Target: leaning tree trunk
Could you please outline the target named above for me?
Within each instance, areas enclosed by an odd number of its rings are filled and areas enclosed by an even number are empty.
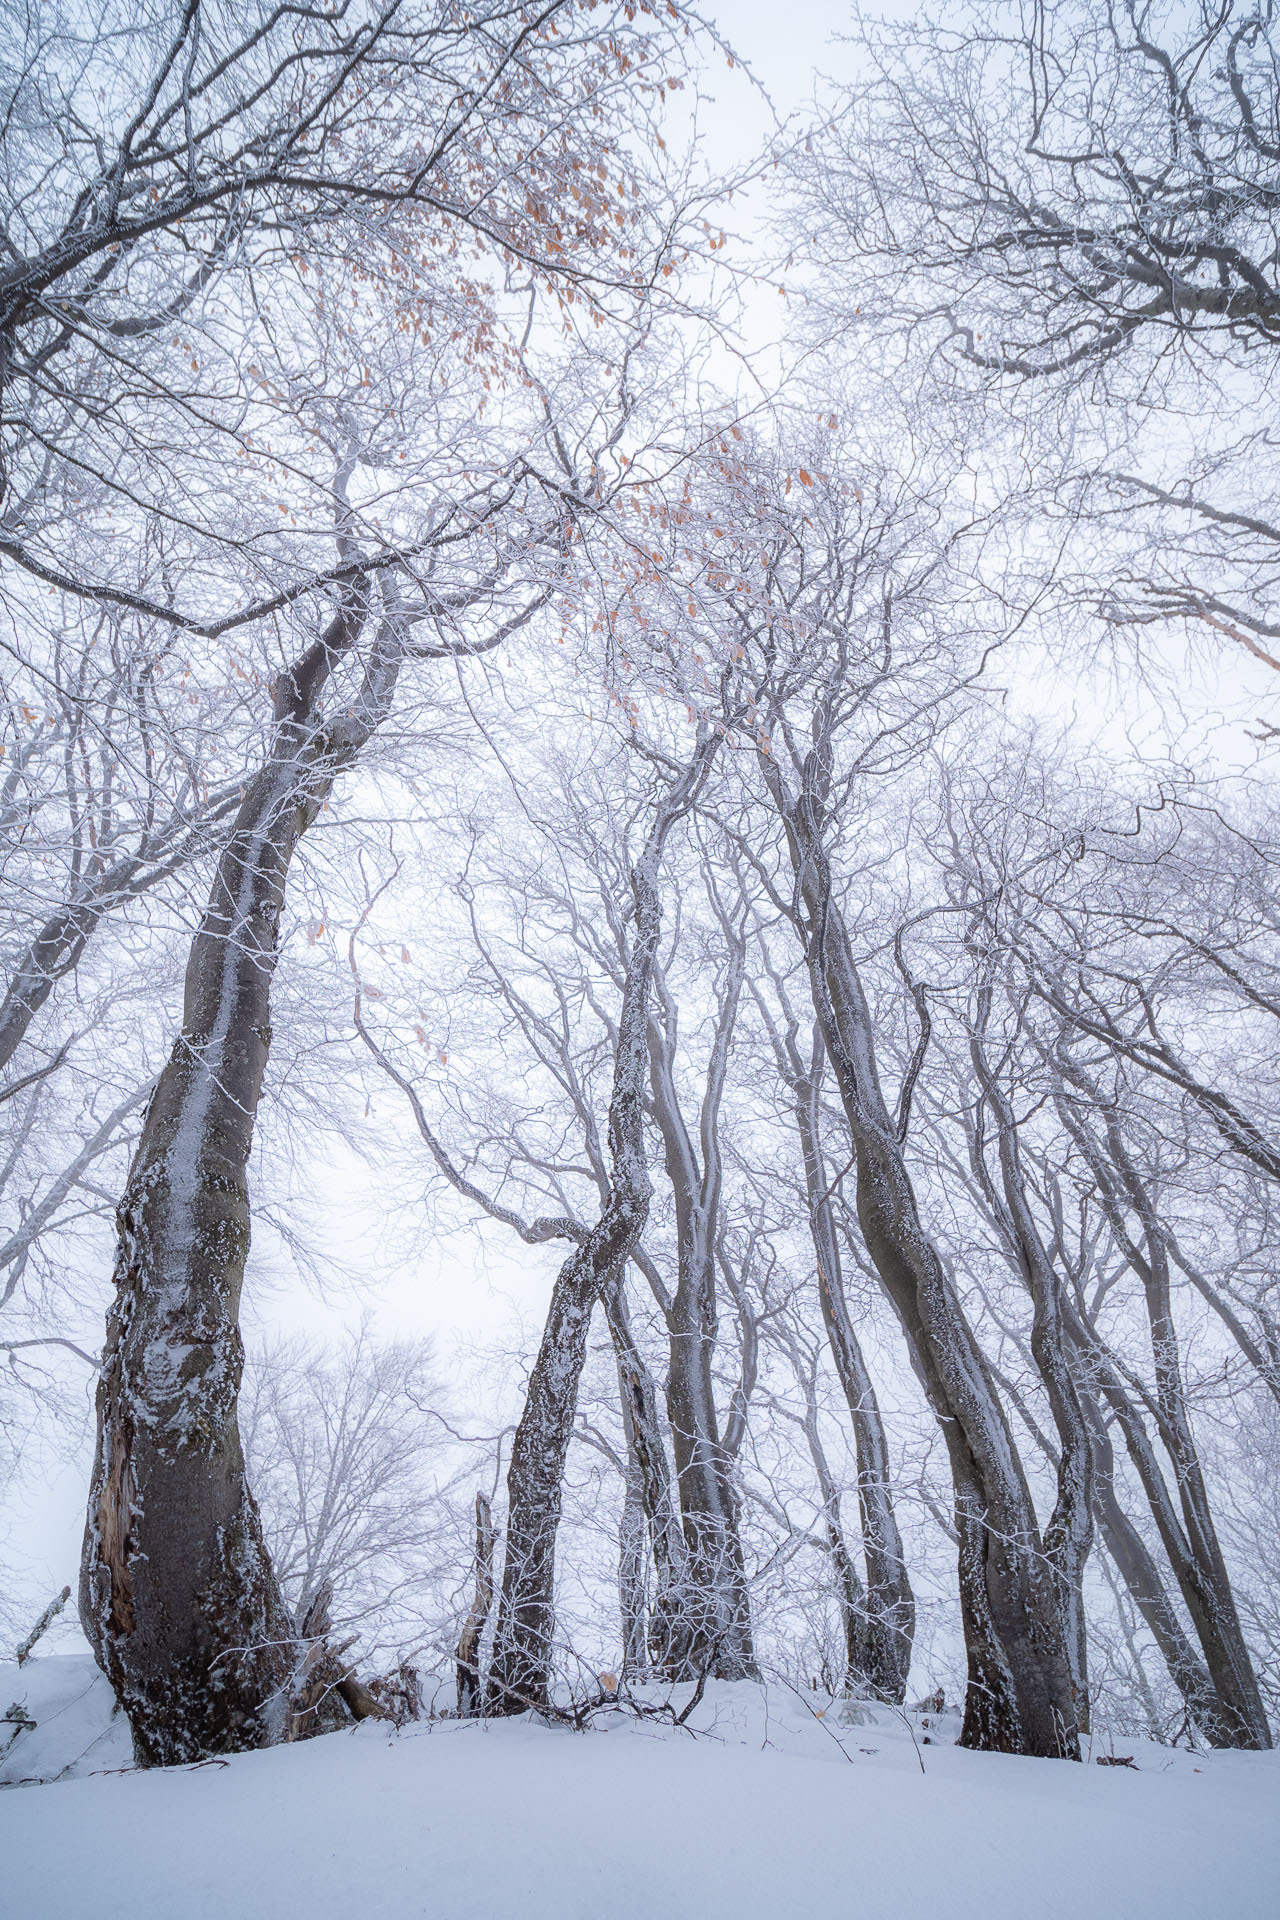
[[[1121,1431],[1199,1645],[1212,1689],[1206,1696],[1197,1660],[1189,1666],[1168,1635],[1156,1634],[1174,1677],[1210,1744],[1220,1747],[1267,1748],[1271,1743],[1266,1717],[1254,1702],[1256,1685],[1232,1600],[1229,1611],[1222,1606],[1220,1590],[1207,1573],[1197,1552],[1197,1541],[1184,1530],[1141,1415],[1095,1332],[1075,1313],[1070,1324],[1081,1355],[1080,1365],[1094,1376]],[[1127,1563],[1109,1539],[1114,1558],[1127,1577]],[[1145,1586],[1153,1592],[1162,1591],[1162,1583],[1153,1584],[1144,1573]],[[1121,1549],[1132,1554],[1131,1543],[1125,1540]],[[1156,1632],[1147,1607],[1141,1609]]]
[[[1140,1414],[1094,1328],[1073,1313],[1070,1331],[1087,1358],[1120,1426],[1205,1659],[1219,1702],[1215,1743],[1250,1749],[1270,1749],[1271,1733],[1214,1522],[1183,1383],[1167,1252],[1160,1223],[1144,1182],[1126,1150],[1113,1110],[1103,1114],[1109,1154],[1105,1157],[1064,1094],[1058,1108],[1093,1172],[1103,1207],[1122,1253],[1142,1284],[1150,1327],[1156,1384],[1153,1409],[1161,1442],[1174,1470],[1176,1506]],[[1142,1247],[1127,1231],[1122,1202],[1127,1201],[1142,1228]],[[1063,1075],[1084,1092],[1094,1094],[1086,1078],[1059,1057]]]
[[[1184,1629],[1156,1563],[1143,1538],[1121,1507],[1114,1490],[1114,1455],[1102,1410],[1086,1391],[1081,1397],[1093,1432],[1096,1463],[1095,1488],[1098,1521],[1103,1540],[1140,1616],[1150,1632],[1190,1717],[1212,1747],[1228,1747],[1235,1744],[1208,1669],[1196,1653]]]
[[[1113,1115],[1108,1117],[1108,1141],[1147,1241],[1145,1257],[1126,1240],[1130,1261],[1142,1280],[1152,1340],[1159,1432],[1174,1469],[1189,1560],[1187,1576],[1211,1633],[1203,1643],[1215,1681],[1239,1738],[1232,1744],[1267,1750],[1272,1743],[1266,1711],[1237,1610],[1230,1577],[1216,1531],[1210,1499],[1192,1427],[1182,1373],[1167,1252],[1149,1195],[1125,1151]]]
[[[512,1714],[548,1706],[553,1649],[555,1548],[561,1512],[563,1476],[572,1432],[592,1310],[597,1299],[619,1281],[647,1218],[651,1192],[645,1153],[643,1108],[648,1002],[662,917],[656,877],[669,829],[691,804],[716,752],[719,735],[705,733],[689,765],[663,796],[641,855],[631,872],[635,921],[622,998],[609,1117],[611,1175],[608,1195],[596,1225],[564,1263],[554,1283],[547,1321],[513,1443],[508,1479],[508,1516],[502,1587],[486,1703],[491,1714]]]
[[[970,1052],[982,1093],[994,1119],[1003,1206],[994,1190],[977,1135],[972,1144],[975,1170],[1032,1300],[1031,1351],[1048,1400],[1059,1443],[1056,1502],[1043,1536],[1046,1559],[1056,1578],[1079,1727],[1088,1730],[1090,1714],[1083,1579],[1092,1544],[1096,1499],[1093,1437],[1073,1368],[1061,1277],[1042,1240],[1028,1196],[1013,1110],[987,1059],[984,1036],[992,1002],[989,983],[980,994],[978,1020],[970,1035]]]
[[[916,1610],[893,1504],[887,1437],[871,1378],[849,1313],[818,1125],[818,1065],[792,1080],[821,1306],[829,1345],[854,1432],[866,1578],[864,1623],[858,1643],[858,1671],[849,1677],[873,1697],[899,1706],[905,1699],[914,1638]]]
[[[363,595],[356,596],[275,689],[275,724],[270,755],[247,789],[186,968],[183,1027],[153,1094],[120,1207],[115,1283],[97,1400],[98,1430],[82,1565],[80,1612],[87,1637],[129,1717],[137,1756],[144,1765],[190,1761],[206,1753],[260,1746],[283,1732],[296,1638],[268,1559],[256,1505],[247,1484],[236,1413],[243,1358],[238,1313],[250,1228],[246,1167],[270,1040],[270,997],[286,878],[294,851],[333,783],[386,709],[399,655],[386,628],[375,641],[363,689],[347,716],[326,728],[315,715],[319,696],[337,660],[353,646],[364,622]]]
[[[823,748],[806,756],[799,799],[786,792],[775,760],[763,758],[765,778],[784,822],[797,883],[796,925],[803,944],[815,1009],[850,1131],[855,1160],[857,1211],[865,1245],[903,1324],[947,1446],[954,1484],[961,1606],[968,1657],[968,1683],[961,1744],[985,1750],[1079,1758],[1079,1735],[1056,1580],[1048,1565],[1022,1465],[988,1366],[933,1242],[925,1231],[897,1129],[891,1120],[878,1077],[873,1022],[836,900],[822,837]]]

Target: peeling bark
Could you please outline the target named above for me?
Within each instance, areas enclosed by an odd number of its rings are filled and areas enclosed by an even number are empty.
[[[495,1535],[488,1497],[482,1492],[477,1492],[475,1502],[475,1584],[472,1602],[460,1636],[456,1654],[457,1686],[457,1709],[460,1719],[473,1717],[479,1712],[482,1694],[480,1663],[480,1649],[493,1598]]]

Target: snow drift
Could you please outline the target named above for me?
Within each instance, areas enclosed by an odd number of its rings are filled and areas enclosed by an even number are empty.
[[[749,1920],[818,1913],[898,1920],[944,1911],[950,1920],[1076,1920],[1091,1912],[1139,1920],[1271,1920],[1280,1878],[1280,1755],[1235,1753],[1191,1754],[1130,1741],[1116,1745],[1136,1766],[1113,1765],[1059,1762],[965,1752],[949,1744],[954,1730],[876,1709],[856,1714],[773,1687],[723,1684],[709,1690],[689,1729],[610,1714],[585,1734],[527,1722],[422,1722],[395,1735],[380,1725],[192,1767],[124,1773],[124,1731],[87,1662],[65,1658],[8,1668],[8,1699],[22,1687],[49,1718],[12,1744],[6,1778],[46,1769],[82,1775],[0,1796],[0,1854],[10,1909],[38,1920],[196,1920],[437,1916],[448,1920]]]

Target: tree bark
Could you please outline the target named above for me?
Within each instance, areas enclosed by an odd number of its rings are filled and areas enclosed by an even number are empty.
[[[975,1170],[1032,1300],[1031,1352],[1046,1392],[1059,1443],[1056,1503],[1044,1532],[1044,1553],[1057,1582],[1078,1723],[1087,1732],[1090,1712],[1083,1578],[1092,1543],[1096,1500],[1093,1438],[1071,1363],[1071,1345],[1066,1324],[1062,1280],[1040,1234],[1027,1191],[1013,1110],[987,1058],[984,1035],[992,1003],[989,983],[980,991],[978,1020],[970,1034],[970,1052],[984,1100],[994,1119],[1003,1204],[996,1195],[986,1165],[979,1134],[971,1141]]]
[[[247,1162],[270,1041],[270,996],[287,873],[297,844],[318,813],[338,771],[352,760],[388,706],[401,653],[389,623],[378,630],[362,689],[348,714],[326,726],[318,717],[320,695],[335,665],[354,645],[367,617],[363,592],[351,595],[322,636],[277,684],[271,753],[245,793],[187,964],[183,1027],[152,1097],[120,1207],[115,1284],[97,1400],[98,1428],[81,1574],[81,1618],[91,1645],[128,1715],[141,1764],[169,1764],[268,1743],[284,1730],[296,1637],[266,1554],[257,1507],[248,1486],[235,1411],[244,1357],[237,1316],[250,1232]]]
[[[554,1565],[564,1474],[593,1307],[600,1295],[617,1284],[647,1219],[651,1190],[645,1155],[643,1105],[649,996],[661,923],[658,870],[667,834],[693,801],[718,746],[718,734],[704,733],[687,768],[674,780],[659,805],[644,848],[631,873],[635,921],[622,998],[609,1119],[610,1187],[597,1223],[564,1263],[554,1283],[547,1321],[514,1440],[508,1476],[508,1520],[498,1624],[487,1692],[488,1711],[501,1715],[548,1707],[554,1631]]]
[[[686,1553],[686,1651],[690,1673],[733,1679],[756,1675],[756,1668],[731,1456],[721,1436],[712,1376],[717,1327],[715,1268],[722,1174],[718,1119],[744,968],[743,944],[739,938],[731,946],[699,1117],[700,1156],[685,1122],[676,1085],[677,1011],[659,975],[660,1019],[656,1009],[649,1028],[651,1103],[663,1145],[665,1167],[674,1196],[677,1238],[677,1284],[666,1315],[669,1337],[667,1400]]]
[[[457,1684],[457,1710],[460,1718],[472,1718],[479,1713],[482,1696],[480,1649],[493,1598],[495,1534],[488,1497],[482,1492],[477,1492],[475,1500],[475,1584],[472,1602],[460,1636],[456,1654]]]
[[[654,1568],[655,1586],[644,1618],[642,1569],[628,1557],[620,1571],[635,1582],[639,1593],[634,1601],[623,1600],[624,1628],[640,1630],[637,1642],[624,1630],[624,1671],[650,1668],[667,1679],[688,1678],[689,1660],[687,1611],[684,1598],[688,1577],[685,1545],[673,1492],[655,1384],[632,1335],[622,1277],[604,1298],[617,1363],[623,1424],[628,1452],[626,1510],[635,1505],[647,1531]],[[639,1549],[629,1535],[622,1548],[625,1556]]]
[[[961,1744],[988,1750],[1079,1758],[1079,1739],[1069,1661],[1054,1575],[1049,1569],[1022,1465],[988,1367],[936,1249],[923,1226],[902,1147],[884,1100],[877,1068],[872,1020],[834,893],[822,834],[825,743],[806,754],[798,798],[786,791],[776,760],[762,755],[765,778],[786,831],[798,891],[794,919],[803,945],[819,1026],[834,1071],[855,1154],[857,1215],[868,1252],[904,1326],[947,1445],[955,1489],[961,1603],[970,1672]]]
[[[771,1040],[779,1074],[791,1097],[799,1140],[821,1312],[836,1373],[847,1404],[855,1439],[866,1582],[858,1640],[850,1642],[849,1687],[857,1692],[897,1705],[905,1700],[915,1632],[915,1604],[894,1509],[888,1442],[875,1391],[849,1312],[825,1155],[822,1148],[820,1098],[826,1059],[820,1029],[814,1025],[807,1062],[800,1049],[797,1023],[785,985],[765,953],[765,963],[784,1022],[781,1032],[760,990],[752,988]],[[848,1577],[838,1565],[841,1591],[851,1591]]]
[[[1064,1093],[1058,1107],[1097,1182],[1099,1197],[1122,1253],[1141,1283],[1150,1328],[1155,1376],[1154,1414],[1159,1438],[1175,1472],[1176,1508],[1141,1415],[1096,1331],[1076,1312],[1071,1329],[1116,1416],[1204,1656],[1217,1698],[1213,1729],[1204,1729],[1214,1744],[1251,1749],[1270,1749],[1271,1733],[1217,1534],[1183,1385],[1167,1250],[1152,1199],[1122,1140],[1114,1111],[1104,1112],[1107,1158]],[[1059,1058],[1061,1069],[1082,1094],[1095,1094],[1085,1077]],[[1123,1211],[1126,1201],[1141,1227],[1141,1245],[1128,1233]]]
[[[1158,1567],[1144,1540],[1122,1509],[1114,1491],[1114,1457],[1101,1410],[1094,1403],[1089,1412],[1095,1435],[1097,1516],[1104,1543],[1160,1653],[1191,1718],[1212,1746],[1232,1745],[1221,1719],[1219,1699],[1208,1669],[1195,1652],[1166,1589]]]
[[[905,1700],[914,1639],[915,1605],[893,1504],[887,1437],[874,1389],[849,1312],[818,1127],[820,1053],[809,1073],[794,1083],[796,1117],[800,1135],[821,1309],[836,1372],[848,1407],[855,1443],[866,1577],[864,1626],[857,1644],[858,1665],[850,1681],[875,1698],[899,1705]]]

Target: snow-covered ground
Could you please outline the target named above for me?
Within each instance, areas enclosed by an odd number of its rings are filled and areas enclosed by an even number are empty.
[[[1193,1755],[1125,1741],[1138,1770],[974,1755],[950,1746],[954,1725],[933,1726],[927,1746],[889,1712],[846,1725],[837,1706],[821,1717],[784,1687],[718,1686],[700,1706],[693,1732],[611,1716],[587,1734],[520,1723],[425,1723],[396,1734],[376,1726],[194,1768],[123,1774],[128,1742],[87,1662],[69,1657],[0,1668],[4,1701],[25,1696],[37,1729],[20,1735],[7,1756],[7,1779],[75,1766],[73,1776],[0,1794],[0,1879],[6,1911],[30,1920],[277,1920],[296,1915],[312,1920],[408,1920],[756,1920],[825,1915],[871,1920],[1103,1920],[1273,1920],[1280,1907],[1280,1755]]]

